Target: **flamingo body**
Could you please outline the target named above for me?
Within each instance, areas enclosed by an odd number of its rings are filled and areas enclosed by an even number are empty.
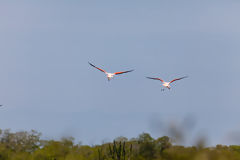
[[[169,82],[164,82],[162,85],[167,88],[170,88],[171,87]]]
[[[113,73],[106,73],[106,75],[109,82],[112,78],[113,78],[115,74]]]

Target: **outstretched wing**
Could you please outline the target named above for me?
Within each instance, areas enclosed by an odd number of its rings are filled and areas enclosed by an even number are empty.
[[[183,79],[189,77],[187,76],[183,76],[185,77],[177,78],[169,82],[169,84],[175,81]]]
[[[106,73],[106,71],[102,69],[95,66],[89,62],[88,62],[91,66],[105,73]]]
[[[162,79],[158,78],[147,77],[145,78],[156,80],[161,80],[159,81],[164,82]]]
[[[128,70],[130,71],[117,72],[113,73],[116,75],[126,73],[134,71],[135,70]]]

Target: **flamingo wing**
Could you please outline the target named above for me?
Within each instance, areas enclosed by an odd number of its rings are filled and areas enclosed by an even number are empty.
[[[169,84],[175,81],[183,79],[189,77],[187,76],[183,76],[185,77],[177,78],[169,82]]]
[[[88,62],[91,66],[105,73],[106,73],[106,71],[102,69],[95,66],[89,62]]]
[[[117,72],[113,73],[116,75],[126,73],[134,71],[135,70],[128,70],[130,71]]]
[[[159,81],[164,82],[162,79],[158,78],[147,77],[145,78],[156,80],[161,80]]]

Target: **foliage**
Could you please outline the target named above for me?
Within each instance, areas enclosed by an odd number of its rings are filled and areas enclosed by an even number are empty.
[[[74,142],[74,138],[70,137],[66,137],[59,140],[42,140],[39,132],[33,130],[29,132],[23,131],[14,133],[9,130],[0,130],[0,160],[240,160],[240,146],[236,145],[227,146],[223,145],[218,145],[211,148],[195,146],[188,147],[173,145],[170,138],[166,136],[160,137],[156,139],[152,138],[150,134],[146,133],[142,133],[136,138],[128,139],[124,137],[117,137],[113,143],[107,143],[100,145],[91,146],[76,144]]]

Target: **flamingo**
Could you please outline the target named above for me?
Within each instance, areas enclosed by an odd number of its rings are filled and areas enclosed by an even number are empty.
[[[134,71],[135,70],[130,70],[121,72],[109,73],[102,69],[97,67],[89,62],[88,62],[91,66],[105,73],[107,77],[108,81],[109,81],[116,75],[117,75],[130,72]]]
[[[170,90],[171,87],[170,84],[175,81],[183,79],[188,77],[189,76],[184,76],[184,77],[173,79],[173,80],[169,82],[165,82],[165,81],[159,78],[145,77],[147,78],[155,80],[160,80],[162,83],[163,87],[167,88]],[[160,90],[163,91],[164,91],[164,89],[164,88]]]

